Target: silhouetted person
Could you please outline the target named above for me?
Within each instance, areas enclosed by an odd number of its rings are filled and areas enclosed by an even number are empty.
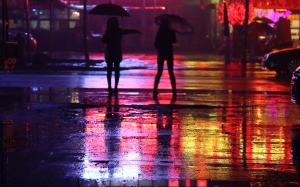
[[[13,42],[17,42],[17,60],[16,67],[19,68],[24,66],[25,65],[24,56],[24,50],[25,40],[19,32],[13,39]]]
[[[105,55],[105,60],[107,64],[107,74],[108,90],[109,94],[112,94],[113,90],[112,91],[111,82],[112,72],[114,69],[115,73],[115,91],[117,94],[118,90],[118,86],[120,75],[120,64],[122,60],[122,48],[121,44],[122,38],[123,35],[137,33],[141,34],[138,30],[134,29],[123,29],[119,28],[119,24],[118,19],[117,17],[112,17],[108,19],[107,24],[107,29],[102,39],[102,43],[106,44]]]
[[[160,26],[157,32],[154,44],[157,50],[157,73],[155,78],[153,94],[153,97],[156,98],[158,94],[158,85],[163,72],[164,62],[166,60],[172,88],[173,98],[173,99],[176,98],[176,81],[173,70],[174,63],[173,50],[173,43],[176,43],[176,36],[175,31],[172,30],[171,27],[170,21],[167,19],[162,19],[161,22]]]

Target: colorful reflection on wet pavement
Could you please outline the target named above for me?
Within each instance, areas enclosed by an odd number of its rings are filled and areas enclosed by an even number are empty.
[[[197,60],[177,61],[175,70],[178,86],[178,95],[176,101],[172,100],[167,72],[163,75],[157,102],[152,97],[152,88],[155,71],[152,54],[147,61],[145,56],[130,66],[137,66],[145,62],[148,69],[134,69],[123,70],[120,82],[119,94],[110,98],[107,96],[105,71],[67,72],[46,72],[41,74],[34,72],[15,72],[3,74],[0,80],[0,115],[2,140],[1,169],[1,186],[140,186],[182,187],[195,186],[250,186],[255,187],[278,186],[300,186],[299,169],[299,128],[299,105],[291,104],[289,80],[274,78],[274,73],[262,71],[259,65],[249,64],[246,78],[241,77],[240,66],[234,64],[225,68],[222,62],[202,62]]]
[[[78,102],[70,103],[17,102],[9,108],[1,108],[1,117],[4,127],[3,132],[5,136],[4,148],[8,158],[7,171],[7,183],[17,185],[31,179],[33,181],[41,177],[40,182],[44,179],[52,184],[54,180],[64,178],[79,179],[84,181],[91,180],[99,185],[104,181],[133,181],[155,181],[164,180],[175,181],[184,179],[200,181],[213,180],[240,181],[260,181],[262,176],[265,180],[274,181],[274,175],[280,173],[285,176],[298,175],[299,167],[294,163],[292,145],[292,128],[299,119],[299,107],[290,103],[288,94],[216,94],[210,101],[211,95],[207,94],[202,95],[190,93],[180,96],[175,103],[171,103],[169,95],[161,96],[162,104],[151,100],[151,95],[146,93],[132,94],[129,99],[127,94],[120,94],[118,98],[105,98],[105,103],[99,101],[96,93],[81,91],[78,95]],[[183,101],[192,99],[195,104],[197,100],[206,100],[205,104],[183,105]],[[141,100],[148,101],[147,104],[136,104]],[[268,173],[275,173],[269,178]],[[29,185],[37,182],[28,182]],[[30,97],[29,101],[36,98]],[[47,176],[43,176],[46,170]],[[52,95],[54,101],[56,96]]]

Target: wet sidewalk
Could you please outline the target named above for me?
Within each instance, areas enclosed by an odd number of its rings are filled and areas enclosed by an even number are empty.
[[[293,128],[298,120],[299,108],[289,102],[289,95],[281,92],[273,92],[266,94],[250,92],[231,93],[219,92],[206,94],[202,93],[188,92],[183,95],[179,95],[177,100],[173,104],[171,94],[166,93],[159,95],[158,102],[152,99],[152,95],[148,90],[136,92],[121,91],[118,96],[108,97],[106,92],[101,89],[36,88],[1,88],[0,101],[0,118],[4,135],[4,151],[2,155],[2,186],[118,186],[185,187],[189,186],[202,187],[228,186],[233,187],[239,186],[268,187],[299,186],[299,164],[294,156],[292,144]],[[274,106],[274,98],[281,101]]]
[[[89,65],[87,65],[85,58],[83,53],[77,52],[57,52],[52,54],[51,55],[51,59],[47,64],[47,68],[43,68],[43,70],[68,70],[81,71],[79,70],[86,71],[101,71],[106,70],[106,64],[104,58],[104,53],[89,53]],[[123,60],[121,64],[121,69],[141,69],[154,68],[151,66],[156,65],[156,53],[123,53]],[[184,63],[184,65],[187,61],[200,62],[220,62],[224,61],[224,56],[212,54],[190,53],[185,54],[175,54],[175,59],[177,62],[177,64]],[[26,65],[26,70],[34,69],[32,66],[32,62],[28,62]]]
[[[201,60],[202,56],[176,56],[175,69],[178,86],[178,98],[173,101],[167,71],[164,71],[157,101],[152,98],[153,78],[156,72],[155,55],[125,55],[118,94],[109,97],[106,89],[107,85],[105,71],[77,71],[73,70],[63,71],[20,71],[3,72],[0,81],[0,115],[2,140],[1,169],[1,186],[92,186],[185,187],[192,186],[196,187],[237,186],[267,187],[300,186],[299,161],[296,151],[298,144],[294,144],[299,122],[299,106],[290,102],[289,80],[274,77],[275,73],[262,70],[259,64],[248,64],[247,77],[241,77],[239,66],[235,64],[226,69],[222,61]]]

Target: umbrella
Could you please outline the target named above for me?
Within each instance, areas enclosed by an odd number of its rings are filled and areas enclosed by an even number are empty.
[[[270,19],[266,17],[258,17],[258,16],[254,18],[253,21],[265,23],[270,24],[275,22]]]
[[[89,14],[100,15],[118,16],[130,17],[130,15],[122,6],[115,4],[110,3],[107,3],[103,4],[99,4],[92,8],[89,12]]]
[[[166,19],[165,18],[170,20],[171,26],[174,31],[181,34],[188,34],[193,33],[193,28],[191,24],[185,19],[177,15],[173,14],[162,14],[162,15],[155,17],[155,23],[159,25],[160,25],[162,19]]]
[[[252,32],[263,32],[267,34],[265,35],[274,35],[276,33],[274,28],[272,28],[269,24],[260,22],[251,22],[249,25],[249,31]]]

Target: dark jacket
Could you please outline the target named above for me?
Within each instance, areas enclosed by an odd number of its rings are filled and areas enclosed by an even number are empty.
[[[102,43],[106,44],[105,55],[105,57],[106,61],[113,62],[121,62],[122,60],[122,48],[121,44],[122,40],[122,36],[128,34],[138,33],[140,32],[134,29],[127,29],[115,28],[117,29],[106,30],[106,31],[102,38]]]
[[[156,36],[154,44],[156,48],[159,52],[173,53],[173,46],[172,44],[177,42],[176,39],[176,35],[175,31],[171,30],[172,29],[163,28],[159,28],[157,33]]]

